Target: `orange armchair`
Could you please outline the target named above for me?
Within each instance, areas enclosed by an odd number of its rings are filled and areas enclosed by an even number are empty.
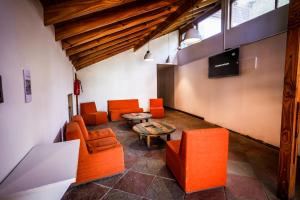
[[[152,114],[152,118],[163,118],[164,116],[164,114],[163,99],[161,98],[157,99],[150,99],[150,113]]]
[[[111,129],[112,128],[105,128],[92,131],[88,131],[85,124],[83,119],[82,116],[78,115],[74,115],[76,116],[73,116],[71,121],[74,122],[78,123],[79,126],[84,139],[87,141],[92,140],[104,138],[109,137],[115,137],[115,135]]]
[[[107,123],[107,114],[108,113],[104,112],[97,111],[95,102],[89,102],[85,103],[81,103],[80,106],[80,113],[83,118],[86,125],[98,125],[102,124]]]
[[[71,122],[67,124],[66,131],[66,139],[69,140],[80,139],[79,157],[78,164],[77,172],[76,183],[82,183],[105,177],[114,175],[123,172],[125,168],[124,161],[124,154],[122,145],[114,137],[102,138],[104,139],[93,140],[89,142],[84,139],[79,126],[77,122]]]
[[[183,131],[182,138],[181,140],[168,141],[166,151],[166,163],[169,169],[170,169],[185,192],[189,193],[216,187],[224,186],[226,185],[227,173],[228,145],[229,135],[227,130],[222,128],[211,128],[209,129],[199,129],[187,131]]]

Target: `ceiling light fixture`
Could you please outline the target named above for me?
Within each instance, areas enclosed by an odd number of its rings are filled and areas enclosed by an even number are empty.
[[[166,60],[165,64],[170,64],[171,66],[172,63],[170,59],[170,55],[169,46],[169,33],[168,36],[168,56]]]
[[[201,36],[199,32],[195,27],[193,23],[192,25],[192,29],[191,27],[186,33],[184,38],[184,42],[187,44],[192,44],[198,42],[200,42],[202,40]],[[192,8],[192,15],[194,15],[194,8]]]
[[[151,53],[149,49],[149,41],[148,43],[148,49],[144,57],[144,60],[147,61],[153,61],[154,60]]]
[[[200,35],[198,31],[198,30],[195,29],[194,26],[188,30],[185,35],[184,42],[187,43],[191,44],[193,43],[200,42],[202,40]]]

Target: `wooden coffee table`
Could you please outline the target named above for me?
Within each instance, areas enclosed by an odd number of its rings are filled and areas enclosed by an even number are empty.
[[[147,147],[150,148],[151,142],[151,138],[154,137],[159,137],[163,135],[167,135],[167,140],[170,140],[170,133],[171,135],[174,131],[175,133],[176,128],[174,125],[166,123],[167,122],[143,122],[145,123],[136,124],[133,128],[134,131],[139,134],[140,140],[144,137],[148,138],[147,139]]]
[[[123,114],[122,117],[127,120],[128,124],[132,125],[133,124],[135,123],[133,122],[139,121],[141,124],[143,121],[148,122],[149,120],[152,116],[150,113],[130,113],[128,114]]]

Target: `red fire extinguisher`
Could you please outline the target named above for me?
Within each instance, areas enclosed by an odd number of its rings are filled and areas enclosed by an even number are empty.
[[[74,89],[74,93],[76,101],[76,113],[79,114],[78,101],[78,95],[80,95],[80,90],[82,91],[81,81],[78,79],[77,80],[77,75],[75,72],[74,87],[73,85]]]
[[[75,79],[74,82],[74,95],[78,96],[79,94],[80,96],[81,82],[81,81],[77,79]]]

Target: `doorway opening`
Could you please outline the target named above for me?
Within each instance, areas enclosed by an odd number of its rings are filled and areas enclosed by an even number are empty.
[[[68,109],[69,117],[69,121],[71,121],[71,119],[73,116],[73,94],[71,93],[72,94],[68,94]]]

